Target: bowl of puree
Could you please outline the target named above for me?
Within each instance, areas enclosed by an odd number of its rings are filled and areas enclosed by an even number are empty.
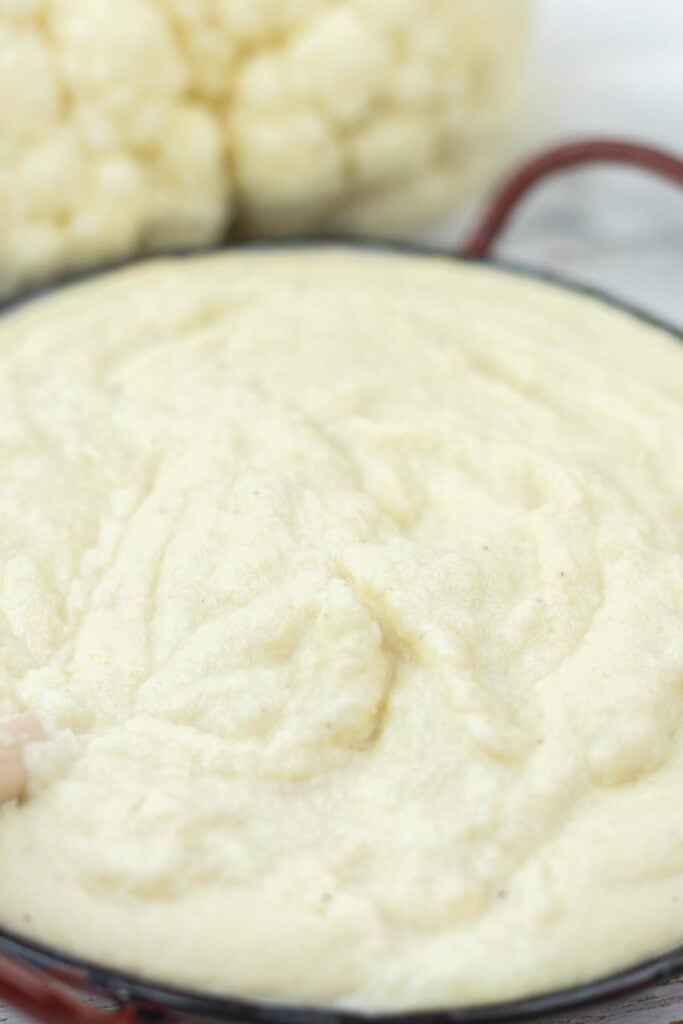
[[[363,1019],[462,1022],[525,1019],[672,977],[683,965],[683,352],[674,330],[592,294],[510,269],[402,248],[314,245],[254,247],[138,263],[12,307],[0,318],[0,640],[0,765],[8,769],[0,822],[0,994],[40,1015],[70,1005],[71,1020],[143,1019],[144,1013],[285,1024],[326,1024]],[[126,1008],[112,1012],[77,1004],[62,983],[112,996]]]

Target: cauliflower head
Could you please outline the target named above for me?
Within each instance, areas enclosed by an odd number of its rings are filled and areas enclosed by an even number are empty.
[[[115,0],[0,0],[0,293],[7,294],[69,271],[137,253],[210,244],[231,231],[242,237],[317,232],[395,234],[427,222],[462,198],[490,162],[514,104],[516,73],[527,21],[528,0]]]

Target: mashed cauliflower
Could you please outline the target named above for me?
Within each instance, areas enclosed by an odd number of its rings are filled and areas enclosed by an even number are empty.
[[[520,53],[526,30],[529,0],[0,0],[0,295],[63,272],[143,251],[195,246],[216,241],[228,230],[244,235],[318,231],[396,232],[420,224],[452,207],[487,172],[515,107]]]
[[[669,335],[595,301],[491,269],[398,255],[317,249],[295,253],[259,251],[154,263],[68,290],[6,317],[0,325],[0,715],[37,712],[58,738],[29,750],[29,798],[0,810],[0,921],[4,926],[96,960],[169,982],[250,996],[381,1009],[487,1002],[581,981],[683,941],[683,351]]]

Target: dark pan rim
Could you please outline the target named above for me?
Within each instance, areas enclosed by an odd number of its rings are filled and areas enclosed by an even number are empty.
[[[0,954],[39,970],[77,990],[112,998],[120,1005],[138,1005],[150,1010],[159,1009],[195,1018],[244,1024],[391,1024],[500,1024],[536,1020],[540,1017],[571,1011],[626,997],[652,987],[674,981],[683,975],[683,946],[591,981],[509,1001],[451,1008],[436,1006],[422,1010],[378,1013],[310,1004],[299,1004],[233,997],[150,980],[135,974],[105,966],[27,939],[11,931],[0,929]]]
[[[613,309],[630,315],[641,322],[659,329],[683,342],[683,324],[679,327],[635,303],[611,294],[604,288],[564,277],[561,273],[540,268],[532,264],[498,257],[472,257],[418,242],[367,238],[355,239],[344,236],[322,236],[263,241],[250,241],[148,254],[107,263],[86,270],[70,272],[48,285],[32,288],[0,301],[0,319],[36,301],[59,293],[68,287],[86,283],[120,270],[157,262],[198,259],[236,251],[271,251],[278,252],[336,248],[360,251],[393,254],[397,256],[420,257],[484,267],[530,280],[549,284],[567,292],[593,299]]]
[[[598,979],[511,1001],[456,1008],[430,1008],[419,1011],[376,1013],[319,1006],[234,998],[153,981],[69,954],[0,927],[0,953],[40,970],[75,987],[109,996],[122,1004],[133,1003],[209,1020],[240,1021],[249,1024],[434,1024],[499,1024],[523,1021],[574,1010],[620,998],[683,976],[683,945]],[[157,259],[168,260],[199,257],[234,250],[278,250],[330,247],[466,262],[548,284],[575,295],[591,298],[658,330],[683,343],[683,330],[594,286],[569,281],[557,274],[497,259],[469,259],[424,245],[404,242],[326,238],[249,243],[130,259],[71,276],[51,287],[36,289],[0,304],[0,318],[37,299],[116,270]]]

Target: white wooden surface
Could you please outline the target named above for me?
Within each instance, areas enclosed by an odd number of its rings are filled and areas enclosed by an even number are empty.
[[[683,0],[543,0],[538,28],[533,91],[539,97],[533,129],[527,132],[526,148],[580,134],[625,134],[666,145],[683,153]],[[573,171],[531,196],[498,250],[501,257],[558,272],[571,279],[597,285],[683,327],[683,196],[631,172]],[[617,1004],[554,1019],[557,1024],[683,1024],[683,980]],[[462,220],[431,234],[430,240],[448,247],[462,228]],[[25,1020],[0,1005],[0,1024],[25,1024]]]
[[[664,147],[683,157],[683,0],[536,0],[539,7],[529,81],[529,113],[511,167],[521,156],[552,144],[587,136],[623,137]],[[496,252],[502,257],[560,273],[572,280],[595,285],[683,327],[683,195],[668,183],[663,183],[638,170],[603,167],[565,172],[538,186],[521,205]],[[477,214],[479,203],[466,216],[450,221],[427,237],[444,248],[453,248]]]
[[[530,119],[524,146],[528,149],[579,136],[595,135],[620,136],[668,148],[683,158],[683,0],[541,0],[530,86],[534,116]],[[501,254],[556,270],[573,279],[595,284],[683,327],[683,193],[637,170],[604,168],[576,170],[539,187],[520,212],[500,249]]]

